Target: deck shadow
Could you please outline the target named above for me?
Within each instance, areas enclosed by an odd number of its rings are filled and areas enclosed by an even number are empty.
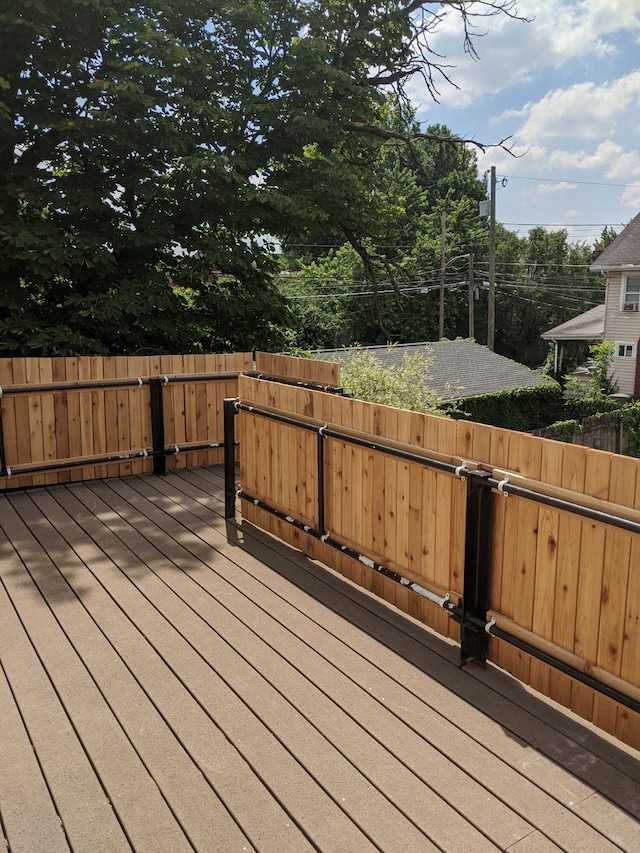
[[[640,820],[640,764],[634,751],[613,741],[546,698],[540,696],[504,671],[489,663],[486,668],[474,663],[461,667],[459,663],[459,646],[443,638],[382,600],[246,521],[226,521],[227,540],[247,552],[301,590],[437,682],[499,725],[508,737],[526,749],[534,749],[635,818]]]

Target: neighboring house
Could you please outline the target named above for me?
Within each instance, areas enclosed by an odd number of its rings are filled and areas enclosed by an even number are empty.
[[[540,337],[554,344],[554,375],[557,376],[561,372],[564,352],[564,344],[572,342],[582,342],[590,344],[600,342],[604,339],[605,313],[605,304],[595,307],[543,333]]]
[[[638,213],[616,238],[595,260],[589,269],[599,271],[606,275],[606,289],[604,339],[614,343],[612,377],[619,393],[640,398],[640,361],[638,357],[638,344],[640,337],[640,215]]]
[[[509,390],[534,387],[550,383],[549,379],[470,340],[437,341],[436,342],[362,347],[365,351],[372,352],[383,364],[388,365],[399,362],[405,353],[412,354],[427,347],[432,360],[427,385],[436,391],[442,400],[461,399]],[[312,357],[332,361],[344,361],[350,350],[344,349],[319,350],[312,353]]]

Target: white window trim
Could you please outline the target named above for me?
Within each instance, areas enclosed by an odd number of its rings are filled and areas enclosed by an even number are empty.
[[[637,355],[637,342],[627,341],[616,341],[615,343],[614,358],[621,359],[635,359]],[[619,348],[624,346],[632,348],[631,354],[623,356],[619,355]]]
[[[624,305],[626,301],[626,294],[628,277],[634,278],[636,277],[640,278],[640,268],[627,273],[623,273],[621,277],[620,300],[620,311],[624,313]],[[632,316],[637,312],[629,312]],[[638,302],[640,303],[640,297]],[[639,312],[640,310],[640,305],[639,306]]]

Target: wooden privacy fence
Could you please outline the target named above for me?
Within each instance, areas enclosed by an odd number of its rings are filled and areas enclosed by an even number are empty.
[[[339,385],[339,366],[329,363],[262,353],[253,353],[135,357],[22,358],[0,359],[0,489],[13,488],[114,476],[222,462],[223,449],[223,399],[237,394],[238,375],[244,371],[278,377],[284,382]]]
[[[228,404],[228,417],[240,441],[240,495],[243,515],[442,633],[461,641],[463,658],[487,656],[526,683],[640,749],[640,461],[487,426],[422,415],[241,376],[237,404]],[[234,510],[233,457],[228,458],[227,512]]]

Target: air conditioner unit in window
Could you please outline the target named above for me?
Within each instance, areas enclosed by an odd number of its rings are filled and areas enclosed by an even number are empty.
[[[637,302],[624,302],[623,305],[623,310],[625,311],[634,312],[638,312],[638,307],[639,307]]]

